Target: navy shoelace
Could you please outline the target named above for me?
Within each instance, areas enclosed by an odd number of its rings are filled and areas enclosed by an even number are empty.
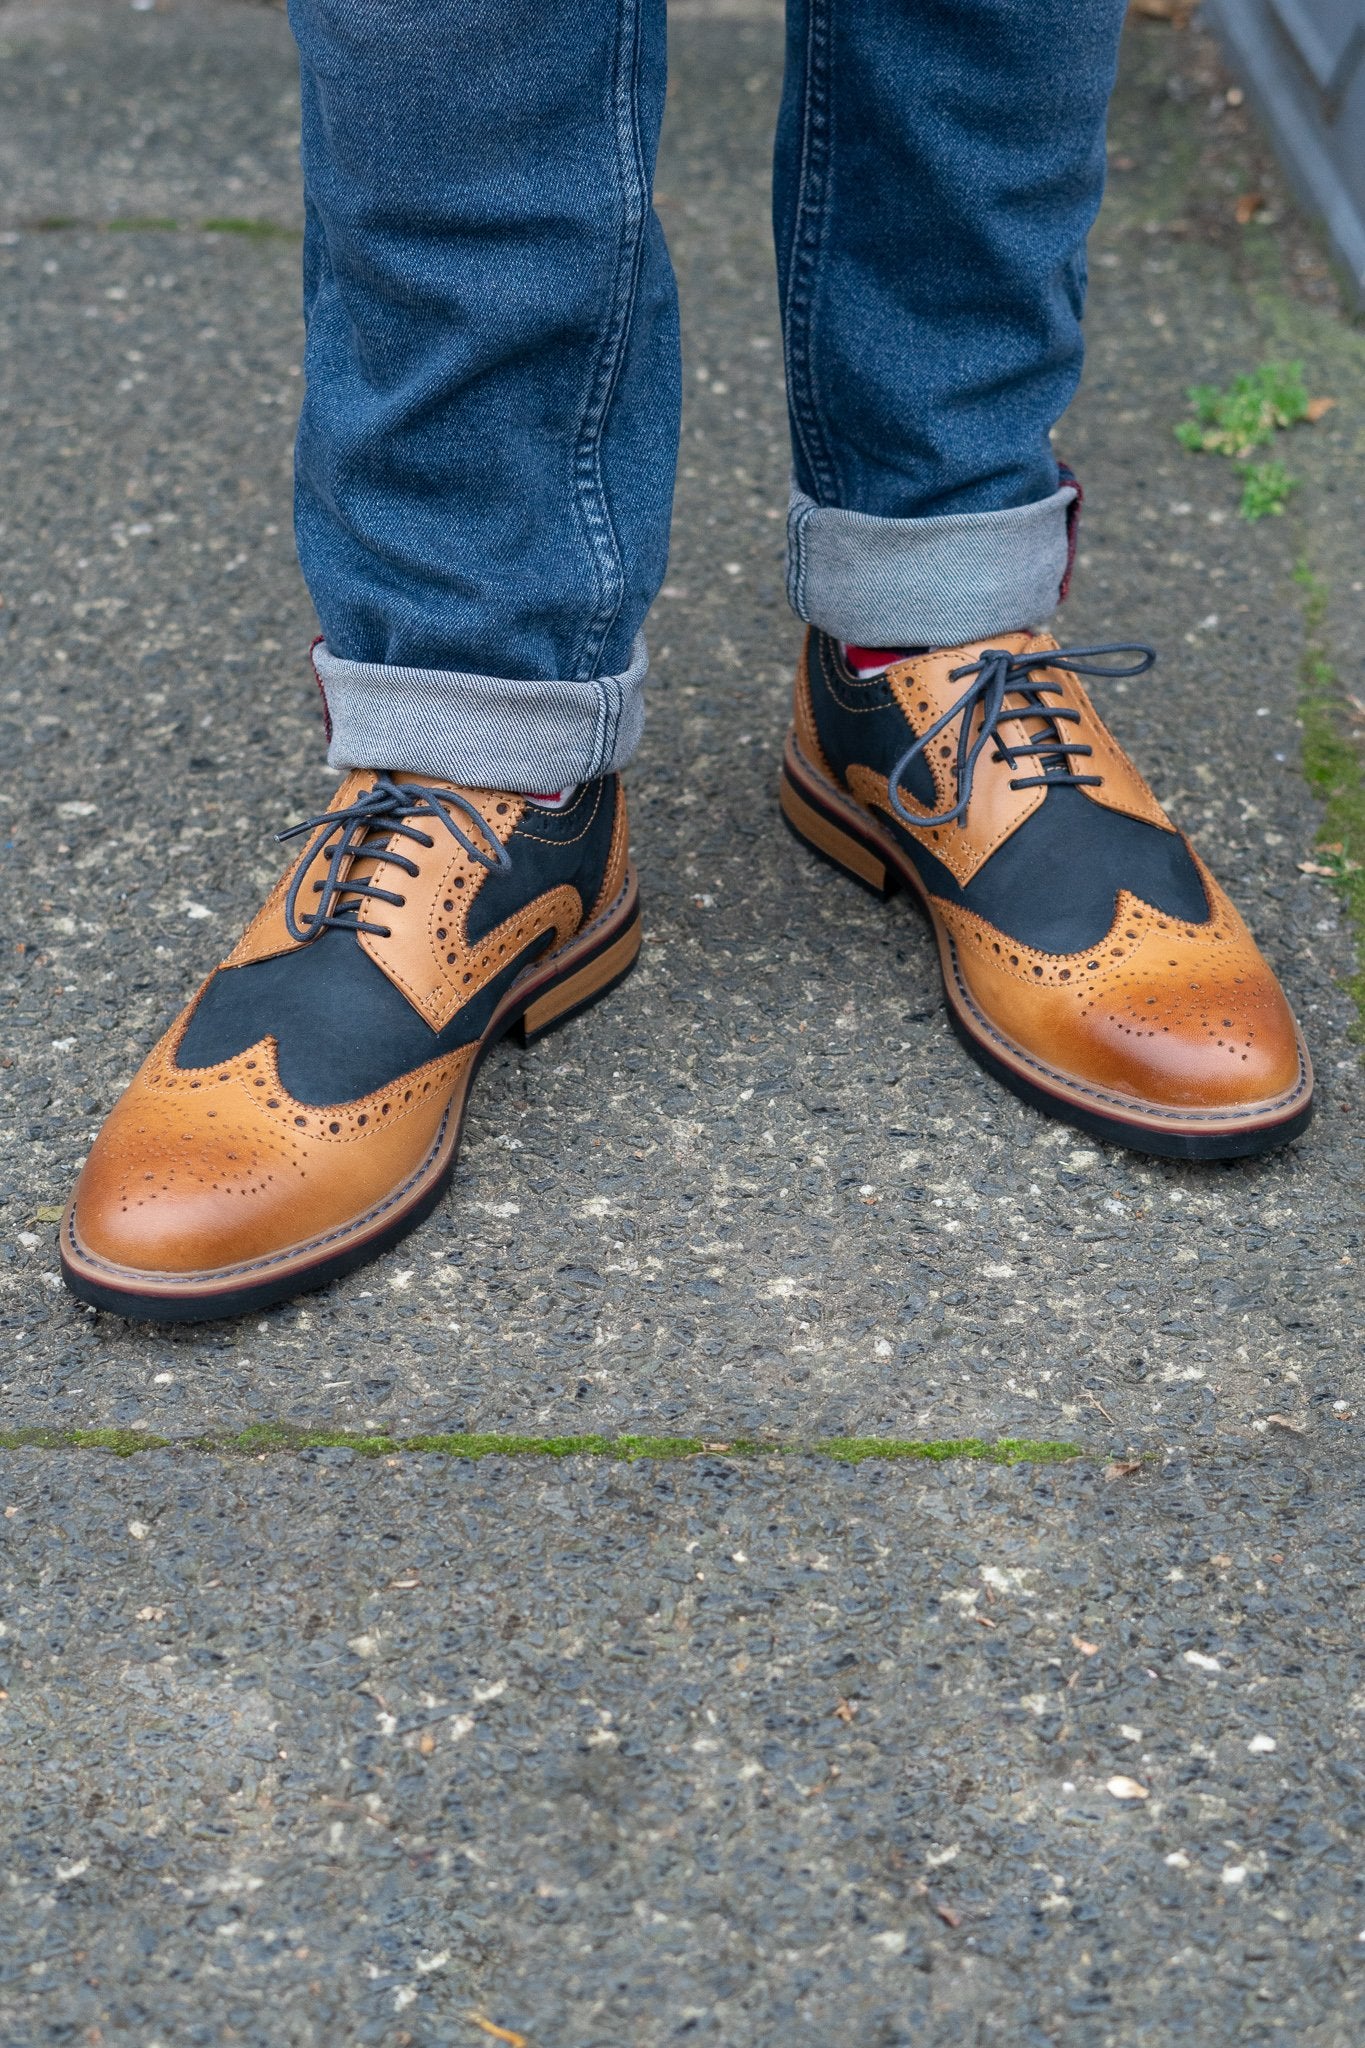
[[[1113,643],[1089,647],[1043,650],[1015,655],[1004,649],[987,649],[978,660],[949,672],[950,682],[973,678],[952,706],[905,751],[889,778],[890,807],[903,822],[917,829],[955,824],[966,817],[977,763],[987,745],[996,746],[992,758],[1013,768],[1024,758],[1036,761],[1042,773],[1010,780],[1011,789],[1060,786],[1097,786],[1103,777],[1075,773],[1070,759],[1094,752],[1088,744],[1066,746],[1059,723],[1080,721],[1080,711],[1046,702],[1046,695],[1062,690],[1062,683],[1034,677],[1034,670],[1051,668],[1085,676],[1125,678],[1145,673],[1156,663],[1156,650],[1142,643]],[[901,781],[911,764],[960,715],[956,765],[957,802],[941,814],[926,817],[911,813],[900,796]],[[1022,745],[1006,745],[999,732],[1004,723],[1039,717],[1046,722],[1038,741]],[[1098,663],[1096,657],[1135,655],[1136,661],[1120,665]],[[982,713],[979,733],[971,738],[978,706]],[[1007,706],[1009,697],[1023,700]]]
[[[290,936],[301,943],[317,938],[324,929],[341,928],[388,938],[389,928],[364,921],[361,915],[367,898],[402,907],[404,897],[373,882],[345,878],[354,857],[382,857],[386,866],[394,866],[415,878],[419,866],[395,846],[399,837],[431,849],[436,839],[410,820],[418,818],[443,825],[469,857],[488,871],[511,869],[511,857],[473,803],[453,790],[414,783],[398,784],[389,774],[381,773],[374,786],[350,805],[305,820],[277,835],[282,843],[314,830],[318,835],[300,861],[284,903],[284,920]],[[329,849],[326,875],[312,886],[319,899],[314,911],[300,913],[298,898],[304,880],[318,854]],[[478,840],[469,836],[460,819],[477,833]]]

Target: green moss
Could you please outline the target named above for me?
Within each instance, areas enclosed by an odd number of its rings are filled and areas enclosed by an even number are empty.
[[[98,1450],[120,1457],[128,1457],[147,1450],[171,1448],[171,1440],[141,1430],[108,1428],[62,1430],[36,1428],[0,1432],[0,1450],[28,1448]]]
[[[1304,774],[1325,805],[1317,845],[1354,930],[1359,966],[1348,984],[1358,1010],[1357,1037],[1365,1037],[1365,758],[1344,730],[1342,689],[1324,642],[1329,593],[1323,580],[1301,561],[1293,575],[1300,592],[1306,642],[1300,666],[1300,714],[1303,728],[1302,753]]]
[[[736,1458],[767,1456],[809,1456],[843,1462],[973,1459],[1006,1465],[1068,1461],[1084,1455],[1079,1445],[1049,1441],[959,1439],[935,1441],[868,1438],[833,1438],[806,1444],[745,1439],[580,1435],[553,1437],[490,1433],[449,1433],[403,1437],[259,1422],[239,1432],[206,1434],[177,1442],[142,1431],[119,1429],[64,1430],[36,1429],[0,1432],[0,1449],[98,1449],[123,1457],[151,1448],[257,1456],[298,1453],[309,1448],[345,1448],[362,1457],[425,1453],[472,1461],[491,1456],[543,1458],[590,1457],[618,1461],[677,1460],[709,1455]]]
[[[1309,403],[1301,361],[1264,363],[1249,373],[1236,376],[1225,391],[1209,385],[1191,387],[1187,394],[1196,418],[1176,427],[1176,438],[1188,449],[1243,459],[1270,441],[1277,430],[1285,429],[1308,418]]]
[[[1187,450],[1226,456],[1240,465],[1244,481],[1238,511],[1248,522],[1283,513],[1289,496],[1301,486],[1280,461],[1250,462],[1253,452],[1269,443],[1276,433],[1316,416],[1308,397],[1301,361],[1266,361],[1251,372],[1236,376],[1224,391],[1212,385],[1191,386],[1187,394],[1195,417],[1176,426],[1175,437]]]
[[[1278,462],[1247,464],[1243,472],[1243,487],[1239,507],[1240,516],[1252,523],[1263,517],[1283,514],[1289,496],[1301,487],[1298,479],[1292,476],[1283,464]]]
[[[211,1451],[231,1451],[257,1455],[272,1453],[294,1453],[311,1448],[346,1448],[361,1456],[373,1457],[395,1452],[402,1448],[402,1442],[384,1433],[362,1433],[338,1429],[311,1429],[290,1425],[260,1422],[232,1435],[208,1435],[197,1440],[196,1448]]]
[[[201,231],[208,233],[232,234],[255,239],[299,239],[300,230],[285,224],[265,220],[237,217],[215,217],[201,221]]]
[[[169,216],[137,215],[116,217],[104,220],[54,214],[38,217],[27,225],[35,232],[67,232],[79,230],[102,232],[157,232],[166,233],[197,232],[234,235],[259,240],[299,240],[302,230],[288,224],[264,219],[226,216],[207,218],[196,224],[186,223]]]
[[[968,1459],[1011,1465],[1022,1463],[1052,1463],[1072,1460],[1083,1455],[1080,1446],[1064,1441],[1003,1440],[993,1443],[978,1439],[926,1441],[846,1438],[829,1440],[811,1445],[811,1453],[841,1462],[860,1463],[869,1459],[942,1461]]]

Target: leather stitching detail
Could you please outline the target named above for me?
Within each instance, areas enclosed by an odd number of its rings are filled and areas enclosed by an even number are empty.
[[[1154,930],[1209,943],[1212,925],[1222,948],[1243,950],[1269,976],[1242,918],[1191,848],[1210,906],[1210,924],[1191,926],[1154,909],[1129,892],[1121,892],[1113,927],[1100,945],[1069,956],[1044,955],[998,933],[975,913],[955,906],[926,890],[903,852],[869,819],[863,807],[819,776],[796,747],[796,757],[823,801],[841,810],[877,851],[911,882],[943,937],[952,970],[952,990],[973,1033],[1054,1089],[1099,1106],[1146,1117],[1149,1123],[1193,1129],[1247,1124],[1287,1113],[1311,1091],[1311,1075],[1296,1031],[1298,1078],[1291,1088],[1257,1103],[1202,1109],[1150,1102],[1087,1082],[1040,1059],[992,1022],[970,991],[960,960],[959,927],[991,952],[991,964],[1031,987],[1058,986],[1086,993],[1084,964],[1108,949],[1110,971],[1095,985],[1096,996],[1113,994],[1112,979]],[[1142,920],[1135,943],[1126,936],[1136,914]],[[1115,931],[1124,930],[1122,953],[1111,945]]]
[[[403,1181],[359,1216],[279,1252],[217,1268],[205,1268],[173,1274],[175,1287],[182,1290],[198,1281],[233,1282],[268,1273],[296,1262],[310,1263],[334,1245],[353,1240],[384,1219],[426,1178],[431,1166],[446,1144],[452,1106],[448,1104],[431,1145]],[[103,1258],[81,1243],[76,1234],[76,1201],[71,1201],[63,1225],[65,1240],[73,1258],[91,1270],[116,1279],[134,1280],[145,1287],[150,1276],[145,1272]],[[155,1061],[171,1063],[203,988],[151,1053],[134,1085],[146,1078]],[[610,924],[629,897],[632,877],[628,873],[616,898],[603,913],[577,936],[586,939]],[[480,1049],[476,1043],[429,1065],[430,1070],[452,1067],[462,1059],[468,1064]],[[214,1070],[174,1069],[175,1080],[183,1087],[186,1075]],[[239,1064],[250,1058],[254,1048],[227,1064]]]
[[[548,835],[533,833],[525,829],[524,820],[518,827],[515,838],[558,847],[563,847],[575,844],[589,833],[600,809],[605,779],[600,779],[594,786],[594,799],[592,809],[586,822],[580,831],[568,838],[553,838]]]
[[[973,1027],[1016,1063],[1026,1066],[1043,1078],[1094,1103],[1123,1110],[1130,1114],[1143,1106],[1138,1099],[1101,1089],[1048,1066],[1000,1031],[981,1010],[963,979],[952,934],[946,936],[953,972],[954,987],[970,1014]],[[1154,1111],[1154,1121],[1202,1127],[1248,1122],[1249,1112],[1246,1106],[1217,1110],[1195,1110],[1161,1106]],[[1300,1045],[1298,1080],[1292,1089],[1255,1107],[1258,1116],[1292,1107],[1303,1096],[1309,1077]]]

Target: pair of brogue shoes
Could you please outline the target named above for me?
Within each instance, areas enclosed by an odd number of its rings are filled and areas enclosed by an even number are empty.
[[[623,788],[610,774],[560,804],[372,770],[346,777],[326,814],[297,829],[303,848],[239,942],[151,1053],[97,1138],[60,1228],[63,1273],[81,1299],[132,1317],[182,1321],[240,1313],[329,1281],[391,1246],[435,1205],[452,1173],[471,1085],[486,1051],[513,1029],[528,1041],[611,990],[632,968],[642,935]],[[779,793],[785,819],[816,850],[881,894],[905,887],[927,912],[937,938],[950,1019],[967,1049],[995,1077],[1036,1107],[1114,1143],[1191,1160],[1259,1153],[1297,1136],[1312,1115],[1311,1063],[1283,992],[1236,910],[1099,719],[1079,676],[1136,672],[1150,663],[1148,650],[1061,650],[1051,638],[1024,634],[899,659],[865,674],[825,635],[812,631],[801,662]]]

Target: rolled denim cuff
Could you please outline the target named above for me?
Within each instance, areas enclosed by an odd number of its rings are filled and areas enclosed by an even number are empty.
[[[788,522],[788,596],[796,615],[839,639],[868,647],[948,646],[1041,624],[1057,608],[1068,566],[1068,511],[1079,493],[1066,482],[1048,498],[1010,510],[900,519],[883,518],[816,504],[793,485]]]
[[[621,674],[585,680],[525,681],[477,674],[350,661],[334,656],[321,641],[313,649],[313,662],[324,705],[331,765],[340,769],[375,768],[438,776],[472,786],[529,794],[558,792],[621,767],[637,749],[644,723],[643,690],[648,658],[643,636],[637,636],[629,668]]]

